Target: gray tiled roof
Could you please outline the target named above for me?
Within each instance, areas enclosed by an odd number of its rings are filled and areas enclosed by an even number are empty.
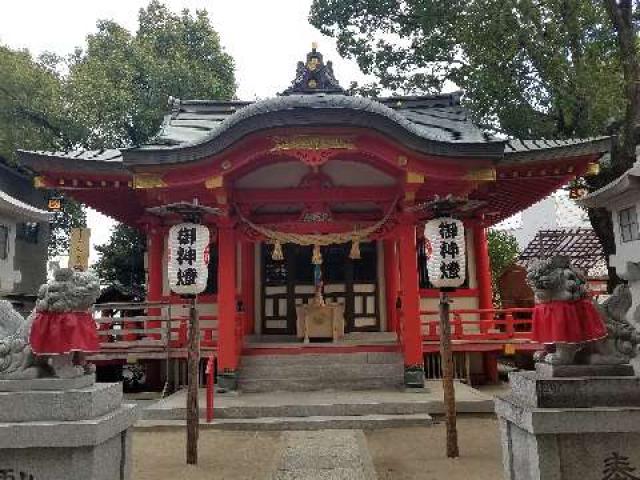
[[[367,128],[390,136],[406,146],[422,153],[493,159],[499,162],[531,161],[608,151],[609,140],[603,137],[581,140],[505,140],[496,138],[483,132],[470,118],[468,113],[460,103],[461,93],[457,93],[429,96],[401,96],[373,99],[356,96],[328,94],[296,94],[271,98],[253,102],[243,101],[171,100],[170,111],[165,117],[157,135],[144,145],[118,150],[59,152],[21,152],[22,159],[32,166],[48,158],[54,157],[71,161],[88,160],[95,167],[112,170],[117,163],[125,165],[187,162],[219,153],[250,133],[271,128],[285,128],[322,126]]]

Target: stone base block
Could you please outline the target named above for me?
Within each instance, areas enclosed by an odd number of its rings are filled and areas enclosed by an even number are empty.
[[[122,402],[122,386],[118,383],[105,383],[83,388],[56,391],[47,389],[18,392],[14,391],[4,392],[0,391],[0,422],[15,422],[46,421],[55,420],[60,421],[93,418],[101,416],[118,408]]]
[[[565,377],[553,378],[541,375],[536,372],[522,372],[510,375],[510,383],[513,391],[516,392],[520,403],[528,406],[542,408],[586,408],[604,406],[614,407],[625,406],[633,407],[640,406],[640,378],[624,376],[618,377],[579,377],[571,378]]]
[[[8,380],[0,379],[0,392],[15,392],[38,391],[59,391],[75,389],[80,389],[89,387],[95,383],[95,374],[89,374],[78,377],[66,379],[60,378],[41,378],[29,380]]]
[[[545,363],[536,363],[536,372],[543,376],[553,378],[578,377],[599,377],[634,376],[635,374],[632,364],[606,365],[553,365]]]
[[[505,480],[596,480],[620,478],[636,478],[628,468],[640,469],[640,404],[632,402],[639,397],[632,390],[638,388],[638,379],[632,377],[614,378],[547,378],[531,372],[512,375],[512,394],[495,399],[495,409],[500,422]],[[583,408],[575,407],[580,404],[592,406]],[[609,402],[604,394],[608,390]]]
[[[6,473],[8,479],[49,480],[126,480],[130,479],[131,457],[131,436],[130,431],[126,430],[96,445],[70,448],[66,447],[44,447],[13,449],[0,449],[0,474]]]
[[[130,428],[138,418],[135,405],[122,405],[122,384],[93,384],[88,386],[79,379],[67,380],[47,379],[60,381],[49,384],[44,380],[34,380],[28,391],[17,392],[12,384],[9,391],[0,392],[0,478],[39,480],[125,480],[129,479],[130,457]],[[57,391],[50,388],[54,383],[80,387]],[[93,382],[93,376],[82,380]]]

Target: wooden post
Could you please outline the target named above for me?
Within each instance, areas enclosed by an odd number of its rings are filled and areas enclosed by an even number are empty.
[[[450,307],[448,295],[446,289],[441,289],[440,294],[440,349],[443,387],[446,425],[446,447],[447,457],[454,458],[459,456],[459,452],[457,436],[455,394],[453,374],[453,360],[451,346]]]
[[[198,461],[199,412],[198,400],[199,382],[199,363],[200,353],[199,340],[200,334],[199,321],[199,317],[197,309],[197,296],[193,296],[190,308],[190,319],[188,357],[188,384],[187,407],[187,445],[186,450],[187,464],[195,465]]]

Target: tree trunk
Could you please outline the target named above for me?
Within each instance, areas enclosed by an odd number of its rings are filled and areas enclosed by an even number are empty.
[[[602,247],[605,258],[608,268],[608,276],[607,289],[609,293],[612,293],[614,288],[622,281],[616,273],[615,269],[609,266],[609,256],[616,253],[616,248],[613,230],[613,224],[610,212],[603,208],[588,209],[589,219]]]
[[[618,52],[623,71],[626,106],[624,122],[620,136],[618,154],[612,157],[612,163],[618,176],[632,166],[636,159],[637,129],[640,122],[640,66],[637,45],[637,37],[633,21],[633,0],[603,0],[616,33]]]

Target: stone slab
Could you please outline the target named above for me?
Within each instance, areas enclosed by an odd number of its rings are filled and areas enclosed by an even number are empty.
[[[96,446],[119,434],[127,429],[137,420],[138,410],[135,405],[123,404],[119,408],[104,415],[92,419],[68,421],[0,422],[0,450],[8,451],[16,449],[49,448],[53,446],[60,448]]]
[[[601,377],[634,376],[635,374],[632,364],[612,365],[553,365],[545,363],[536,363],[536,372],[543,376],[555,378],[558,377],[562,378],[569,377]]]
[[[54,391],[50,390],[31,390],[15,392],[0,392],[0,422],[65,421],[88,419],[99,417],[119,408],[122,401],[122,385],[118,383],[98,383],[85,388]]]
[[[284,437],[285,447],[275,472],[272,476],[272,480],[313,480],[324,479],[357,480],[375,480],[377,477],[362,430],[335,430],[330,432],[321,430],[316,432],[287,432]]]
[[[42,378],[30,380],[0,380],[0,392],[44,391],[58,391],[87,388],[95,383],[95,374],[91,374],[69,379],[55,378]]]
[[[579,408],[602,407],[640,407],[640,377],[621,376],[617,377],[550,377],[537,372],[518,372],[510,375],[510,382],[512,389],[512,395],[519,398],[519,403],[533,407],[544,408]]]
[[[498,416],[516,425],[523,430],[536,435],[549,434],[583,434],[640,432],[640,407],[604,407],[582,408],[536,408],[526,404],[518,397],[513,395],[495,398],[495,411]]]

